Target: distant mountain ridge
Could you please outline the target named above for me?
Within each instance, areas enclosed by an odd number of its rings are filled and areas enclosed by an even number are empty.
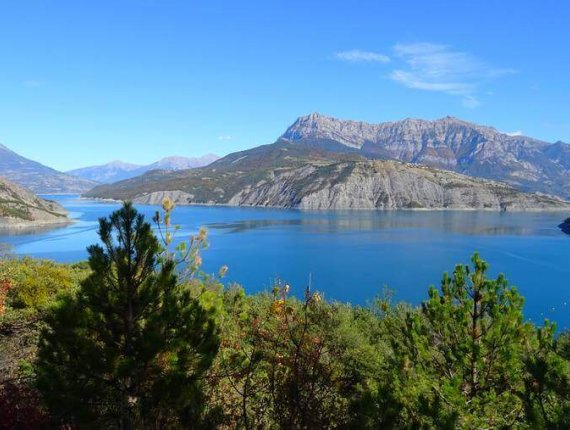
[[[104,165],[87,167],[68,171],[68,174],[80,177],[84,179],[94,181],[100,183],[108,183],[130,178],[129,173],[134,171],[140,168],[140,166],[119,161],[113,161]]]
[[[29,189],[35,193],[82,193],[94,187],[98,183],[60,172],[35,161],[26,158],[18,154],[5,146],[0,144],[0,175],[10,181]]]
[[[316,113],[298,118],[280,138],[291,142],[315,146],[332,151],[346,151],[358,153],[368,158],[389,159],[420,164],[436,168],[451,170],[468,175],[507,182],[523,190],[544,192],[557,195],[565,199],[570,199],[570,145],[561,142],[549,143],[525,136],[502,133],[491,127],[475,124],[452,117],[447,117],[433,121],[414,119],[374,124],[358,121],[342,120]]]
[[[214,154],[208,154],[201,157],[189,157],[173,156],[164,158],[154,163],[144,166],[127,163],[118,160],[102,165],[86,167],[72,170],[67,172],[69,174],[101,183],[111,183],[135,177],[152,170],[166,170],[171,171],[195,168],[205,166],[221,158]]]

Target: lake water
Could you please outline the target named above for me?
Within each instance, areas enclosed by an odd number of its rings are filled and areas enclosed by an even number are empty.
[[[210,246],[203,254],[205,271],[214,273],[223,265],[230,266],[226,281],[241,283],[248,293],[269,289],[276,278],[291,284],[292,291],[301,295],[311,275],[313,288],[323,292],[328,299],[365,304],[388,287],[395,292],[395,299],[418,304],[426,297],[429,284],[439,284],[443,271],[452,271],[456,263],[468,262],[474,250],[490,263],[493,275],[502,272],[526,297],[525,316],[540,323],[545,317],[557,321],[559,328],[570,327],[570,236],[565,235],[556,227],[567,214],[555,213],[532,213],[369,211],[313,212],[292,210],[212,207],[179,207],[174,210],[173,222],[181,226],[178,237],[183,238],[195,233],[201,225],[208,227]],[[86,246],[97,242],[97,219],[114,211],[119,205],[81,200],[74,196],[46,196],[63,204],[77,222],[63,228],[15,234],[0,233],[0,243],[9,244],[15,253],[69,262],[87,259]],[[139,210],[151,219],[157,207],[139,206]]]

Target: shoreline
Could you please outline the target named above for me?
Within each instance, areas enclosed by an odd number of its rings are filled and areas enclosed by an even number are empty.
[[[28,229],[33,229],[43,227],[49,227],[53,226],[54,228],[59,227],[63,227],[77,222],[77,220],[71,219],[67,219],[63,221],[58,220],[48,221],[26,221],[4,222],[6,219],[0,219],[0,231],[6,231],[13,230],[22,231]]]
[[[201,207],[219,207],[236,208],[296,210],[297,211],[316,212],[364,211],[387,212],[403,211],[408,212],[414,211],[421,212],[482,212],[505,213],[539,213],[566,212],[570,213],[570,202],[561,201],[561,203],[567,204],[569,207],[538,208],[518,209],[512,209],[504,210],[492,208],[451,208],[447,207],[421,208],[353,208],[349,207],[345,208],[311,209],[296,207],[277,206],[267,205],[237,205],[221,203],[175,203],[176,206]],[[80,194],[79,199],[103,203],[122,203],[124,200],[110,198],[84,197]],[[145,206],[160,206],[160,202],[155,204],[136,202],[136,200],[132,200],[134,204]]]

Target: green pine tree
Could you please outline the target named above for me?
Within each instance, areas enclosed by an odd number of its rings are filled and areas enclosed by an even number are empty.
[[[488,266],[476,253],[472,259],[473,267],[461,265],[457,266],[452,277],[445,274],[440,289],[430,288],[429,299],[423,304],[422,311],[409,314],[402,330],[398,357],[402,371],[395,385],[404,411],[408,408],[410,412],[406,419],[442,428],[499,428],[515,426],[524,420],[525,410],[520,394],[524,390],[525,366],[524,361],[526,346],[532,337],[532,326],[522,320],[523,299],[501,274],[493,280],[487,277]]]
[[[546,321],[544,326],[536,330],[536,335],[531,343],[525,361],[527,372],[525,380],[525,388],[523,396],[528,422],[532,428],[541,429],[567,429],[570,424],[570,363],[568,353],[568,333],[563,333],[555,339],[556,325]]]
[[[65,297],[47,318],[46,327],[41,334],[37,366],[38,384],[51,411],[61,422],[120,428],[149,428],[197,425],[202,403],[201,378],[210,365],[218,350],[218,335],[213,315],[199,303],[187,286],[178,282],[173,259],[159,257],[162,249],[150,226],[129,202],[107,219],[100,219],[99,234],[102,244],[89,247],[89,263],[92,273],[82,284],[77,295]]]

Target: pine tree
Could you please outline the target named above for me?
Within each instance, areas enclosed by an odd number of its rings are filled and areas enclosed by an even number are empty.
[[[555,339],[556,324],[545,321],[545,325],[536,330],[536,335],[530,345],[525,361],[527,372],[525,379],[525,388],[523,397],[528,421],[532,428],[563,429],[568,428],[570,421],[570,363],[568,353],[568,333],[563,333]]]
[[[403,371],[398,385],[405,403],[415,397],[419,403],[410,405],[416,416],[431,416],[427,421],[439,427],[481,428],[514,426],[524,418],[524,406],[519,394],[524,388],[525,367],[524,360],[526,345],[532,337],[532,326],[524,322],[522,313],[523,299],[514,287],[510,286],[502,274],[493,280],[487,277],[488,265],[476,254],[472,258],[473,266],[457,265],[452,277],[445,274],[440,289],[430,287],[429,298],[422,306],[422,311],[410,314],[404,326],[399,355]]]
[[[218,348],[218,337],[213,315],[202,306],[185,285],[178,282],[173,259],[159,257],[162,249],[150,226],[129,202],[108,218],[100,218],[99,233],[102,244],[89,247],[89,263],[92,273],[82,284],[77,295],[64,297],[48,317],[40,340],[37,370],[39,386],[51,410],[62,422],[79,424],[96,422],[101,426],[125,428],[151,428],[195,424],[201,410],[201,377],[211,364]]]

